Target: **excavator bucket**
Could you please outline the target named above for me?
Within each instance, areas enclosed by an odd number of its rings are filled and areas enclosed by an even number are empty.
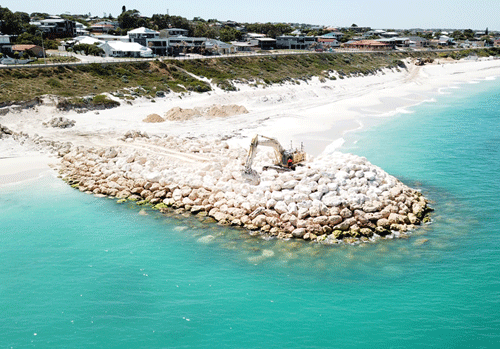
[[[242,171],[242,178],[243,178],[249,183],[253,185],[257,185],[260,184],[260,177],[258,173],[255,170],[251,169],[250,170],[246,170]]]

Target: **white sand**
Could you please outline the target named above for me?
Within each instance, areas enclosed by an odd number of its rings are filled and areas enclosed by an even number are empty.
[[[56,163],[57,161],[56,157],[41,153],[33,147],[29,145],[22,146],[12,139],[0,139],[0,186],[8,184],[20,182],[38,177],[44,173],[51,171],[50,165]]]
[[[389,117],[409,107],[430,99],[444,89],[458,87],[464,83],[500,76],[500,60],[488,59],[480,61],[463,60],[459,62],[427,65],[420,67],[408,65],[408,70],[396,71],[387,70],[374,76],[329,80],[323,84],[316,79],[299,85],[290,84],[263,88],[238,85],[239,92],[225,92],[217,88],[210,93],[182,95],[172,93],[163,98],[157,98],[155,103],[145,100],[136,100],[132,104],[109,110],[83,113],[57,111],[50,103],[28,110],[11,112],[0,117],[0,123],[14,131],[27,133],[31,136],[37,134],[52,140],[72,142],[77,145],[112,145],[129,130],[138,130],[149,134],[206,137],[232,136],[228,143],[248,146],[250,137],[257,133],[278,138],[284,147],[288,147],[291,140],[296,147],[303,141],[307,152],[318,155],[328,144],[341,145],[341,137],[346,132],[360,127],[365,117]],[[0,186],[17,178],[22,178],[47,169],[49,162],[56,159],[34,152],[34,147],[14,145],[3,138],[0,142]],[[185,121],[167,121],[160,123],[144,123],[144,119],[151,114],[163,115],[172,108],[206,108],[215,104],[222,105],[232,104],[245,107],[250,113],[223,118],[197,118]],[[76,125],[70,129],[47,128],[42,123],[61,115],[76,121]]]

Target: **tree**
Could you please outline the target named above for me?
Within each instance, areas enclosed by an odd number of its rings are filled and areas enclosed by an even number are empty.
[[[16,44],[32,44],[42,46],[42,40],[40,36],[41,35],[34,35],[27,32],[26,32],[19,35],[16,40]]]
[[[138,22],[140,13],[139,11],[134,9],[135,10],[128,10],[120,14],[117,19],[119,24],[120,28],[125,29],[137,28],[138,26]]]
[[[30,17],[27,13],[21,12],[17,12],[13,13],[7,8],[2,8],[0,5],[0,21],[2,21],[2,31],[4,34],[17,35],[21,34],[25,29],[25,28],[29,26]]]
[[[246,24],[245,26],[248,32],[253,32],[258,33],[265,34],[270,37],[275,38],[284,34],[292,31],[292,28],[288,24],[280,23],[276,24],[268,23],[263,24],[259,23],[254,23],[250,24]]]
[[[466,38],[464,34],[461,31],[457,30],[456,30],[451,34],[451,38],[452,37],[456,40],[465,40]]]
[[[97,44],[76,44],[78,45],[74,45],[73,50],[77,52],[79,51],[83,51],[86,55],[92,55],[96,56],[99,55],[104,54],[104,50],[96,45]]]
[[[485,35],[486,36],[484,36],[480,39],[485,41],[484,42],[485,46],[493,46],[494,43],[492,39]]]
[[[475,34],[473,30],[471,29],[465,29],[463,33],[467,40],[468,38],[469,40],[474,38]]]
[[[220,40],[226,42],[241,40],[242,36],[241,32],[233,28],[229,27],[224,27],[226,28],[222,28],[219,32]]]
[[[485,31],[485,35],[489,35],[489,33],[488,26]]]
[[[122,13],[126,12],[126,7],[124,4],[122,7]]]

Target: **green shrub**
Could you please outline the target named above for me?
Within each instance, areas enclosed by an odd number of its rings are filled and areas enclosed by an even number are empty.
[[[63,84],[58,80],[54,78],[51,78],[47,80],[47,84],[52,87],[55,88],[62,88],[63,86]]]
[[[99,105],[116,106],[120,105],[120,103],[116,101],[110,99],[105,95],[100,94],[93,97],[92,102],[95,105]]]

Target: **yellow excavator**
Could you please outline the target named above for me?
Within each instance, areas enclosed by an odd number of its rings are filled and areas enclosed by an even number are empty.
[[[250,146],[242,175],[247,180],[256,184],[260,183],[260,179],[256,171],[252,169],[252,164],[256,154],[257,146],[267,146],[272,147],[275,151],[275,163],[271,166],[264,166],[262,170],[273,169],[282,172],[295,170],[296,166],[301,165],[306,159],[306,154],[303,149],[303,143],[300,149],[293,149],[293,146],[288,150],[284,149],[278,141],[274,138],[264,136],[256,134],[252,140]]]

